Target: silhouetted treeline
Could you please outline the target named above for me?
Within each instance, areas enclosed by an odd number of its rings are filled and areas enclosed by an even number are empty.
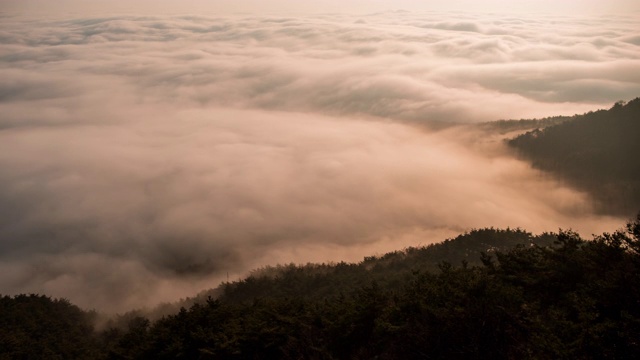
[[[91,331],[89,326],[93,313],[84,312],[65,301],[32,295],[1,298],[0,359],[55,358],[120,359],[423,359],[427,358],[466,359],[625,359],[640,358],[640,220],[639,216],[622,231],[603,235],[587,242],[571,231],[535,236],[520,230],[476,230],[440,244],[367,258],[359,264],[288,266],[265,269],[242,281],[223,285],[219,299],[212,298],[154,322],[140,316],[129,317],[125,326]],[[462,263],[441,262],[433,267],[439,256]],[[477,257],[477,249],[485,251]]]
[[[601,110],[574,117],[570,120],[557,125],[532,131],[510,140],[509,144],[515,148],[538,169],[552,172],[569,183],[592,194],[599,210],[613,214],[629,216],[640,206],[640,144],[640,97],[626,103],[618,102],[610,110]]]
[[[4,296],[0,297],[0,359],[14,360],[23,359],[73,359],[99,357],[104,353],[98,342],[98,336],[93,332],[96,314],[92,312],[86,312],[64,299],[52,299],[46,296],[38,295],[19,295],[14,297]]]
[[[412,247],[399,251],[390,252],[381,256],[367,256],[361,263],[310,264],[299,266],[293,264],[262,268],[254,271],[252,275],[241,281],[223,284],[222,298],[231,301],[241,301],[258,297],[270,297],[324,298],[349,292],[365,283],[375,282],[386,289],[397,289],[410,279],[414,271],[425,272],[438,271],[441,262],[460,265],[464,262],[470,265],[481,265],[481,253],[492,253],[509,250],[519,245],[536,245],[544,246],[552,244],[554,236],[550,234],[535,235],[520,229],[487,229],[474,230],[443,242],[422,247]]]
[[[538,119],[503,120],[491,121],[478,124],[478,128],[494,132],[496,131],[503,134],[515,131],[525,131],[533,129],[543,128],[560,124],[578,117],[578,115],[573,116],[557,116]]]

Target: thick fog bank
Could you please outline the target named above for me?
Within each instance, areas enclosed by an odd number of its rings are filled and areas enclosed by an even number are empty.
[[[80,305],[114,311],[176,299],[242,275],[257,266],[285,262],[357,260],[366,255],[438,241],[473,227],[520,227],[536,232],[571,227],[587,235],[616,229],[627,220],[594,216],[586,196],[542,176],[481,133],[457,128],[438,132],[428,130],[432,122],[463,122],[587,111],[640,93],[639,43],[630,19],[617,18],[534,20],[521,18],[394,14],[353,18],[344,16],[297,18],[114,17],[49,21],[5,17],[0,25],[0,267],[0,293],[37,292],[70,299]]]

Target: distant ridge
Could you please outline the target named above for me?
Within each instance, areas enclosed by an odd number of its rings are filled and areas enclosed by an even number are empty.
[[[640,209],[640,117],[640,97],[626,103],[621,100],[608,110],[600,110],[572,117],[558,124],[533,130],[509,140],[508,144],[517,150],[521,156],[531,162],[535,168],[552,173],[568,183],[591,194],[595,201],[596,209],[600,212],[614,215],[631,216]]]

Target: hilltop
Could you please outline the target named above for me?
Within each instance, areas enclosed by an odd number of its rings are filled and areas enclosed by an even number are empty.
[[[439,244],[365,258],[362,262],[266,268],[241,281],[223,284],[218,298],[210,297],[153,322],[144,316],[132,315],[90,331],[96,313],[83,311],[66,301],[35,295],[5,296],[0,299],[0,358],[183,359],[358,359],[479,358],[493,359],[588,358],[637,358],[640,353],[640,252],[640,216],[628,223],[625,230],[599,236],[588,242],[572,231],[534,236],[524,231],[487,229],[475,230]],[[438,261],[442,258],[462,262],[458,264]]]
[[[576,188],[589,192],[593,197],[599,211],[615,215],[630,216],[637,210],[640,203],[640,162],[638,158],[640,151],[640,97],[628,102],[619,102],[609,109],[597,111],[575,116],[560,123],[527,132],[508,141],[509,145],[518,151],[519,155],[532,163],[534,167],[553,174]]]

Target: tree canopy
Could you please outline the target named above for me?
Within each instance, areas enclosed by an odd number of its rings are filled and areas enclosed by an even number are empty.
[[[608,110],[601,110],[580,115],[556,125],[537,129],[521,135],[509,141],[509,145],[517,149],[524,158],[530,161],[534,167],[552,173],[572,185],[589,192],[595,200],[597,208],[603,212],[619,215],[630,216],[637,210],[640,203],[640,162],[638,158],[640,149],[640,97],[628,102],[618,102]]]
[[[36,295],[2,296],[0,358],[183,359],[386,359],[459,358],[504,359],[567,359],[638,358],[640,353],[640,220],[639,216],[624,229],[611,234],[606,233],[587,241],[571,231],[535,236],[522,230],[479,229],[428,247],[414,248],[366,258],[358,264],[289,265],[264,269],[241,281],[223,284],[216,299],[212,297],[154,321],[138,315],[126,317],[96,331],[89,328],[92,313],[83,311],[65,301]],[[454,262],[436,261],[440,257]]]

